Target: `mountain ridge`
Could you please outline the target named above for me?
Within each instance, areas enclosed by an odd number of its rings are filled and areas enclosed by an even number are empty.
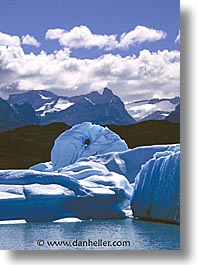
[[[90,92],[86,94],[69,97],[65,96],[60,96],[50,91],[44,90],[34,90],[25,92],[18,94],[11,94],[7,101],[11,106],[29,103],[33,107],[38,119],[37,124],[46,125],[55,122],[63,122],[70,125],[78,124],[87,121],[101,125],[108,124],[124,125],[135,124],[133,123],[149,120],[163,120],[167,119],[173,122],[179,122],[179,117],[178,112],[175,114],[171,114],[180,103],[180,97],[168,98],[156,98],[132,101],[130,102],[124,102],[107,87],[105,87],[102,93],[95,91]]]
[[[75,96],[71,97],[59,96],[51,92],[43,90],[37,90],[19,94],[10,95],[8,101],[10,104],[27,102],[32,105],[40,120],[40,124],[45,125],[54,122],[63,122],[67,124],[72,125],[87,121],[93,122],[99,124],[110,124],[125,125],[132,124],[136,122],[128,113],[123,102],[118,96],[113,94],[113,93],[109,88],[105,87],[102,94],[100,94],[96,91],[93,91],[87,94],[83,95]]]
[[[39,121],[32,106],[28,103],[16,104],[16,103],[12,105],[10,104],[6,101],[1,98],[0,99],[0,132],[6,131],[12,129],[23,126],[32,124],[39,124]]]
[[[138,122],[146,120],[159,120],[166,119],[166,118],[169,114],[175,110],[176,106],[180,104],[180,99],[179,97],[175,97],[173,98],[156,98],[140,100],[125,102],[125,107],[129,114],[135,118],[137,122]]]

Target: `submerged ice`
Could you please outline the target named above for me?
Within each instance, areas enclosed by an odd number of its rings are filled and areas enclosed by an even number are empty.
[[[51,161],[33,166],[28,170],[0,170],[0,220],[52,221],[59,220],[67,220],[67,218],[93,219],[118,218],[125,218],[131,207],[135,216],[142,218],[179,222],[179,145],[166,145],[144,146],[128,149],[127,145],[118,135],[106,128],[87,122],[74,126],[69,130],[63,133],[56,139],[51,152]]]

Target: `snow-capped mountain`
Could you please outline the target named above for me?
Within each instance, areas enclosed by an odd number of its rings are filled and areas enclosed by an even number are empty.
[[[31,104],[35,111],[41,125],[49,124],[55,122],[63,122],[69,125],[72,125],[88,121],[99,124],[105,124],[126,125],[135,123],[136,121],[157,120],[165,119],[173,112],[180,101],[180,97],[170,98],[164,98],[160,99],[156,98],[152,99],[128,102],[123,103],[121,99],[117,96],[108,88],[104,88],[102,95],[96,91],[83,95],[70,97],[64,96],[59,96],[49,91],[43,90],[34,90],[19,94],[13,94],[9,96],[8,103],[11,104],[22,104],[27,103]]]
[[[62,111],[56,112],[47,113],[41,120],[41,124],[47,124],[52,122],[59,121],[64,122],[70,125],[81,123],[85,121],[88,121],[99,124],[109,124],[126,125],[131,124],[136,122],[128,113],[125,108],[123,103],[119,97],[113,94],[111,90],[106,87],[101,95],[96,91],[82,96],[72,97],[68,99],[71,105],[66,109]]]
[[[180,99],[179,97],[175,97],[173,98],[164,98],[160,99],[156,98],[147,100],[136,101],[130,102],[125,102],[125,107],[129,114],[137,120],[135,121],[155,120],[161,120],[166,118],[171,112],[175,110],[176,106],[180,103]]]
[[[30,125],[39,124],[39,120],[35,113],[34,109],[33,108],[29,103],[15,104],[10,104],[1,98],[0,99],[0,132],[6,131],[7,130],[12,129],[26,125]]]
[[[51,92],[42,90],[32,91],[26,92],[26,93],[10,95],[8,101],[8,102],[13,104],[16,103],[21,104],[27,102],[31,104],[35,110],[36,113],[39,117],[41,124],[48,124],[54,122],[63,122],[72,125],[86,121],[88,121],[100,124],[109,124],[126,125],[131,124],[136,122],[127,112],[123,103],[119,97],[113,94],[111,90],[105,87],[102,95],[95,91],[85,95],[76,96],[72,97],[68,97],[58,96]]]
[[[8,103],[13,104],[22,104],[26,102],[27,102],[32,105],[32,106],[38,115],[39,116],[45,116],[46,113],[50,112],[54,112],[66,109],[68,107],[67,103],[69,102],[66,97],[61,97],[51,92],[43,90],[32,90],[34,91],[29,91],[24,93],[18,94],[12,94],[9,96]]]

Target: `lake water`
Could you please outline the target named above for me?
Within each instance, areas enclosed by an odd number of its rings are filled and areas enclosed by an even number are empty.
[[[94,220],[78,222],[62,223],[37,223],[15,224],[0,224],[0,249],[15,250],[35,249],[42,250],[46,249],[51,250],[58,250],[62,249],[66,250],[85,249],[101,249],[108,250],[106,249],[117,250],[125,249],[138,250],[180,250],[180,227],[176,225],[166,224],[161,223],[140,221],[131,219],[127,219],[123,220]],[[60,246],[54,246],[54,241],[58,244],[63,244]],[[68,244],[73,244],[72,246],[68,246]]]

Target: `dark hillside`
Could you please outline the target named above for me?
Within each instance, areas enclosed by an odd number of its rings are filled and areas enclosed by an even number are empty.
[[[20,169],[27,168],[37,163],[51,160],[50,159],[50,151],[57,136],[70,127],[63,123],[53,123],[53,124],[42,126],[32,125],[34,126],[27,126],[8,131],[0,134],[0,169]],[[125,126],[112,125],[108,126],[111,130],[119,134],[121,138],[125,140],[130,148],[146,145],[161,144],[178,143],[180,139],[180,134],[179,132],[180,128],[178,123],[172,123],[165,120],[155,121],[147,121]]]

